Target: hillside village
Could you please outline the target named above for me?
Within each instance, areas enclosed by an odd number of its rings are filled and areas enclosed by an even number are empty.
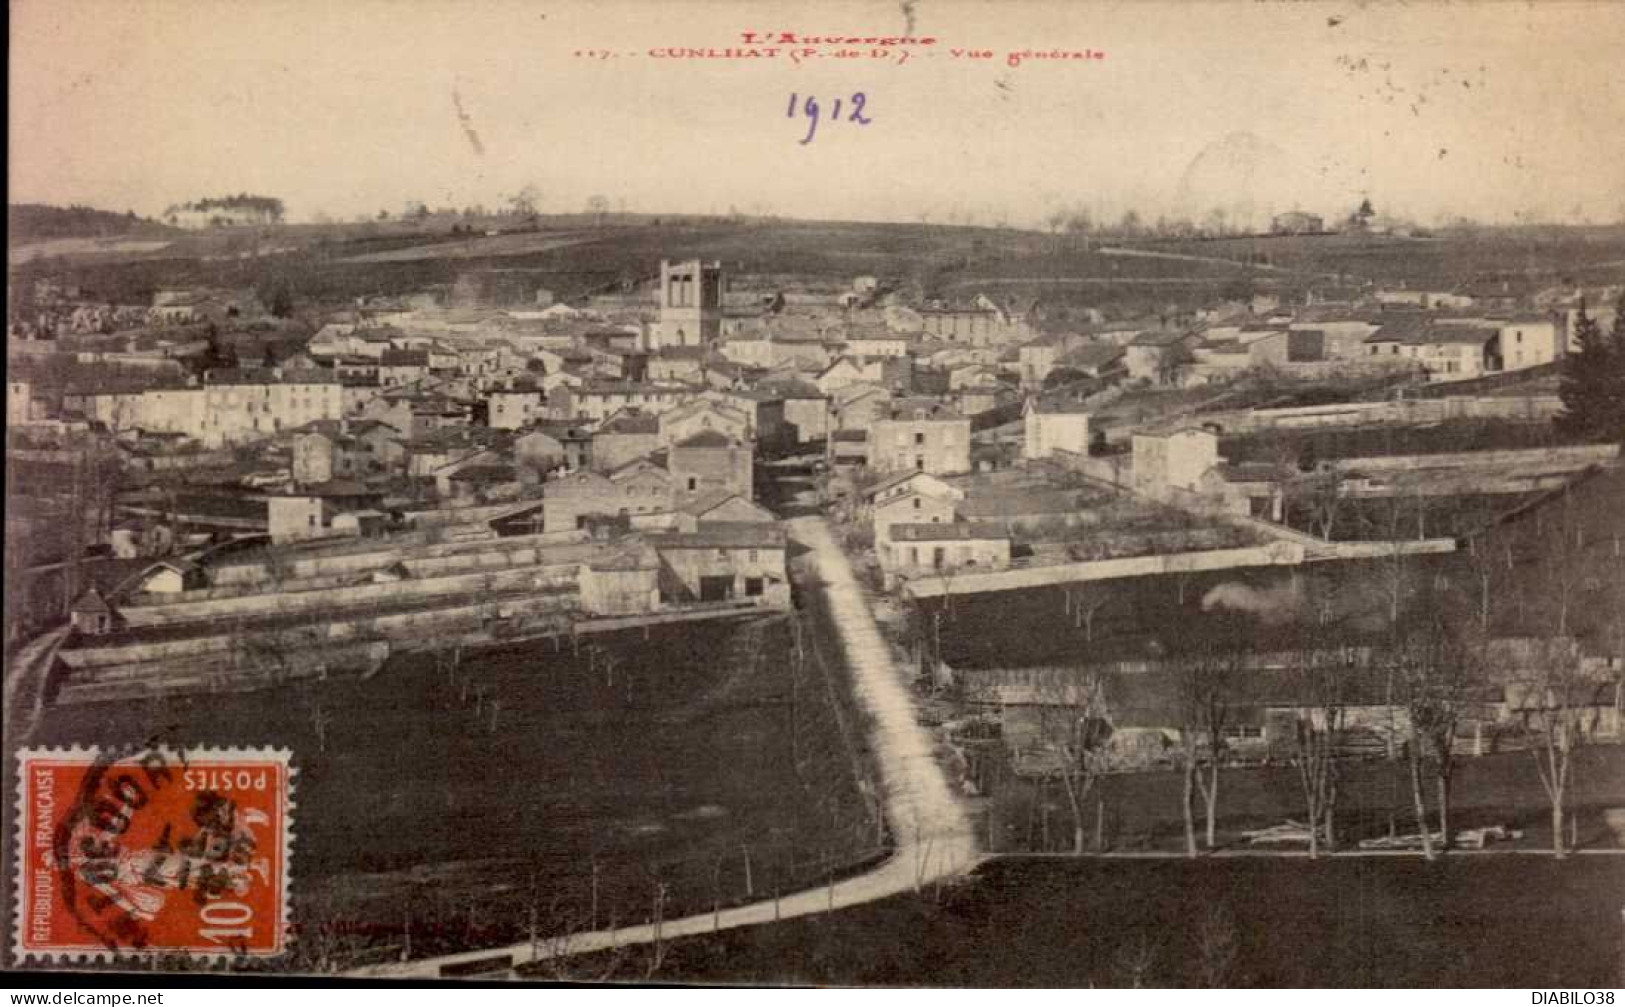
[[[69,279],[38,277],[8,331],[8,531],[27,548],[7,551],[8,644],[30,658],[13,683],[35,713],[185,697],[294,694],[312,683],[370,679],[413,655],[456,670],[466,655],[514,645],[599,661],[601,635],[799,617],[808,600],[808,522],[827,523],[854,571],[961,799],[976,811],[986,851],[1152,848],[1085,807],[1113,775],[1142,773],[1147,794],[1185,772],[1188,849],[1198,848],[1191,781],[1225,766],[1300,765],[1305,726],[1338,758],[1395,760],[1422,744],[1416,705],[1352,671],[1336,699],[1306,695],[1292,671],[1311,652],[1374,672],[1399,637],[1465,606],[1480,650],[1449,727],[1456,755],[1535,750],[1544,727],[1571,717],[1588,741],[1618,743],[1625,731],[1622,530],[1606,501],[1622,492],[1619,438],[1562,432],[1564,374],[1595,331],[1619,330],[1620,285],[1532,284],[1514,276],[1438,288],[1317,278],[1150,313],[1053,307],[1000,286],[925,297],[901,276],[755,273],[712,259],[662,259],[593,292],[552,290],[553,271],[500,265],[461,269],[451,283],[290,311],[250,287],[159,288],[147,304],[106,304]],[[1300,806],[1276,829],[1217,825],[1209,803],[1206,842],[1332,844],[1332,809]],[[1250,683],[1222,723],[1194,724],[1182,681],[1222,664]],[[1378,847],[1494,842],[1506,829],[1475,818],[1461,837],[1402,835],[1390,814]],[[1582,828],[1559,793],[1546,843]],[[1281,627],[1319,611],[1314,644]]]
[[[1065,570],[1078,562],[1269,549],[1272,563],[1375,553],[1355,522],[1315,527],[1314,509],[1453,494],[1517,502],[1616,462],[1615,445],[1449,454],[1447,442],[1377,457],[1294,454],[1281,436],[1344,429],[1446,431],[1460,420],[1531,430],[1559,412],[1555,369],[1575,350],[1580,311],[1610,326],[1618,291],[1481,282],[1448,289],[1309,287],[1152,318],[1103,318],[1059,330],[1043,321],[1042,305],[989,296],[914,302],[887,276],[855,276],[844,286],[821,279],[730,274],[719,261],[663,261],[648,281],[599,295],[562,300],[523,268],[470,269],[447,289],[400,297],[364,297],[329,315],[303,344],[271,346],[258,359],[224,349],[220,329],[273,318],[251,290],[158,290],[150,305],[100,305],[48,280],[36,281],[31,314],[11,320],[7,418],[14,467],[98,469],[67,538],[81,554],[39,557],[77,571],[67,609],[81,643],[64,651],[66,697],[232,680],[361,666],[431,626],[474,640],[563,631],[604,619],[790,605],[781,500],[763,500],[766,467],[799,458],[817,470],[815,504],[831,505],[884,588],[926,589],[964,572]],[[272,672],[244,655],[243,634],[289,645]],[[34,600],[11,634],[52,617]]]

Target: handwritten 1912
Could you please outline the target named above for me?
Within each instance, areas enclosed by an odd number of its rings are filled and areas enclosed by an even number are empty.
[[[797,93],[790,93],[786,117],[795,118],[799,113],[808,120],[806,136],[798,142],[803,146],[814,140],[823,111],[816,97],[809,95],[802,101]],[[867,98],[864,92],[855,92],[844,100],[850,104],[850,113],[845,121],[862,126],[869,125],[873,120],[864,115]],[[843,109],[843,98],[836,98],[826,120],[840,123]]]

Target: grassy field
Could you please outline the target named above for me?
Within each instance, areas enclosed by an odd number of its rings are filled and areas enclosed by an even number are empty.
[[[1230,462],[1293,460],[1327,459],[1539,448],[1565,443],[1550,423],[1497,420],[1458,420],[1420,426],[1378,425],[1318,430],[1284,430],[1225,436],[1220,439],[1220,453]]]
[[[955,668],[1013,668],[1144,659],[1213,641],[1266,649],[1291,643],[1312,599],[1329,599],[1339,622],[1357,636],[1386,632],[1385,559],[1339,560],[1298,567],[1259,567],[1088,582],[1072,587],[1073,597],[1094,608],[1092,623],[1077,617],[1063,586],[956,595],[917,602],[916,625],[930,627],[926,646]],[[1491,630],[1498,635],[1550,634],[1558,623],[1559,593],[1553,583],[1568,572],[1549,561],[1549,541],[1565,507],[1561,497],[1551,497],[1502,523],[1489,535],[1490,549],[1509,558],[1512,570],[1497,567],[1493,574]],[[1572,527],[1581,531],[1591,574],[1572,582],[1566,619],[1569,632],[1600,640],[1617,632],[1625,607],[1625,563],[1614,544],[1625,539],[1625,513],[1617,504],[1625,495],[1625,469],[1612,469],[1579,483],[1571,493]],[[1465,604],[1477,605],[1473,552],[1462,550],[1452,554],[1410,557],[1404,576],[1408,599],[1427,589],[1446,588]],[[1224,583],[1251,588],[1254,605],[1240,609],[1212,603],[1207,593]]]
[[[575,929],[596,923],[650,919],[662,885],[665,914],[701,911],[779,886],[787,890],[873,856],[882,839],[860,778],[868,769],[861,728],[839,676],[845,674],[814,614],[806,622],[811,656],[798,666],[787,618],[693,624],[583,638],[579,651],[545,641],[465,653],[459,665],[429,655],[393,660],[371,680],[334,680],[306,688],[52,709],[34,743],[135,742],[158,732],[177,743],[288,746],[297,768],[294,912],[302,937],[291,967],[335,966],[403,954],[424,955],[523,939],[532,922],[544,934]]]
[[[1561,863],[1525,856],[1461,857],[1430,865],[1417,859],[1149,861],[1105,860],[1002,861],[988,864],[962,884],[815,917],[672,942],[659,973],[660,979],[729,983],[931,986],[1189,986],[1193,987],[1390,986],[1579,988],[1617,985],[1621,980],[1620,892],[1625,891],[1625,857],[1582,857]]]

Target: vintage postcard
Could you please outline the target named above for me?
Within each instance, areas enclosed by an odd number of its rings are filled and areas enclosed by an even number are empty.
[[[63,990],[92,972],[258,985],[314,975],[378,985],[399,980],[928,987],[1521,987],[1578,1006],[1625,971],[1625,151],[1624,4],[1607,2],[744,0],[12,0],[7,271],[3,919],[5,967]]]

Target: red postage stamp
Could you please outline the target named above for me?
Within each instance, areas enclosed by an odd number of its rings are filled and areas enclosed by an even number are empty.
[[[232,958],[275,956],[285,951],[288,935],[288,855],[291,841],[292,773],[287,750],[153,747],[114,753],[94,748],[28,749],[18,754],[17,920],[13,948],[16,955],[63,959],[169,954]]]

